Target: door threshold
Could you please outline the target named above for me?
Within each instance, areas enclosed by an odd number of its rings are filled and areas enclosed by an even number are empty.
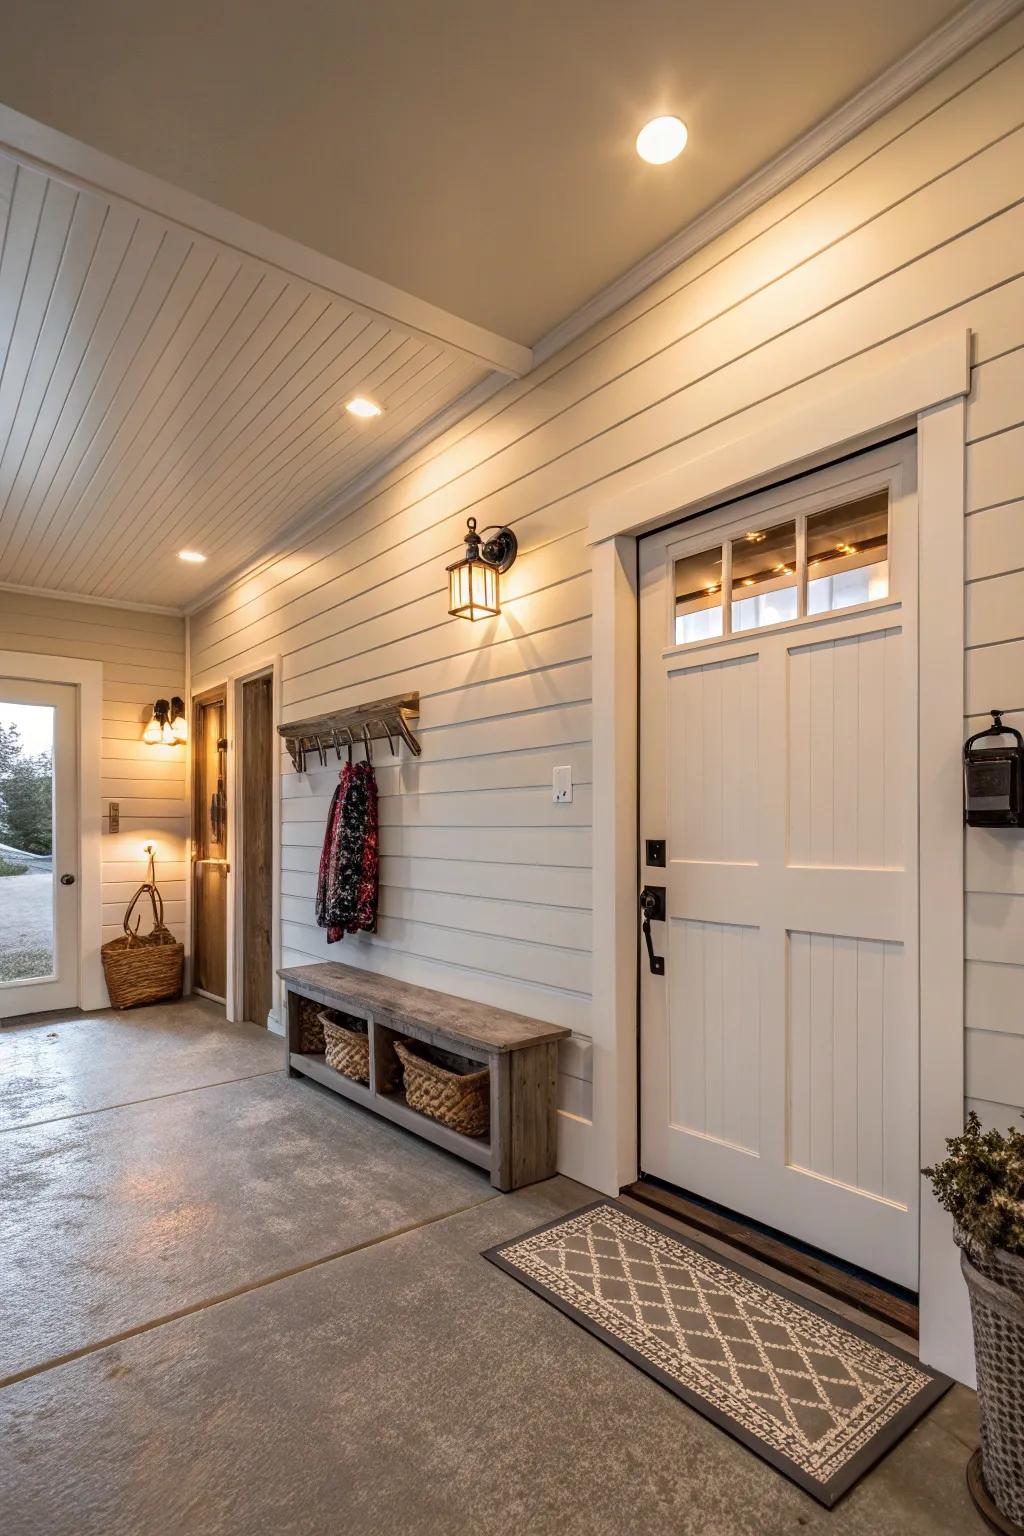
[[[860,1310],[916,1339],[918,1335],[919,1310],[914,1294],[768,1228],[762,1227],[742,1216],[666,1186],[643,1175],[635,1182],[622,1188],[620,1193],[713,1237]]]

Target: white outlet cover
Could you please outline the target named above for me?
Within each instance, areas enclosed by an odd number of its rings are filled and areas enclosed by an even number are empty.
[[[552,785],[552,799],[554,803],[570,803],[573,797],[572,774],[571,765],[566,765],[553,768]]]

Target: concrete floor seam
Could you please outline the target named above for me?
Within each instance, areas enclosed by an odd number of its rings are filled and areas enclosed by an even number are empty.
[[[390,1232],[276,1272],[272,1275],[242,1285],[109,1336],[101,1340],[0,1378],[0,1391],[14,1385],[94,1354],[120,1343],[154,1331],[170,1323],[204,1312],[248,1294],[271,1287],[278,1282],[318,1268],[439,1223],[489,1204],[501,1196],[496,1192],[479,1200],[429,1218],[397,1228]]]
[[[162,1094],[148,1095],[144,1097],[77,1111],[36,1121],[24,1122],[0,1127],[0,1135],[105,1113],[193,1093],[246,1081],[259,1077],[281,1075],[283,1068],[273,1068],[241,1076],[199,1084],[186,1088],[174,1089]]]

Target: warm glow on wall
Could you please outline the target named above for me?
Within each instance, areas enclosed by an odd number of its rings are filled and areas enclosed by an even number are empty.
[[[155,701],[151,717],[144,729],[143,740],[146,744],[171,746],[186,742],[188,733],[183,699],[175,695],[171,700],[161,698]]]

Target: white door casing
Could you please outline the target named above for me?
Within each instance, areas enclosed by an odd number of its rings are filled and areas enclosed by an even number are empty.
[[[49,913],[44,916],[38,887],[41,877],[31,867],[25,876],[10,876],[5,881],[4,896],[13,906],[13,923],[18,921],[19,897],[34,910],[39,905],[38,917],[52,940],[53,965],[45,974],[18,981],[0,981],[0,1019],[76,1006],[79,996],[79,872],[78,779],[78,690],[72,685],[6,677],[0,678],[0,701],[53,708],[53,841],[50,889],[45,892]],[[63,883],[61,876],[70,877],[69,883]]]
[[[644,882],[667,887],[667,923],[652,925],[667,968],[655,977],[641,955],[641,1163],[642,1169],[915,1289],[918,1281],[917,556],[915,445],[897,442],[645,538],[640,545],[641,859],[647,839],[668,839],[667,868],[644,867]],[[804,616],[770,627],[676,644],[674,561],[755,527],[773,526],[884,488],[889,492],[889,596],[860,606]]]

